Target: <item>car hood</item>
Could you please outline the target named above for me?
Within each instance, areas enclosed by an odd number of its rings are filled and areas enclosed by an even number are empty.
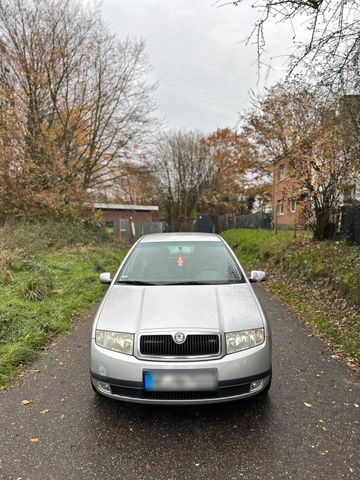
[[[251,288],[247,283],[226,285],[166,286],[147,286],[113,285],[107,295],[100,312],[97,325],[97,329],[135,333],[142,330],[171,329],[213,329],[225,332],[263,327],[263,323],[261,313]]]

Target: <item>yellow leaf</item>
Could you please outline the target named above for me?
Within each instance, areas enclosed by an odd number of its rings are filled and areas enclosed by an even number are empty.
[[[308,408],[312,408],[312,404],[305,402],[304,401],[304,406]]]
[[[24,405],[22,406],[27,405],[33,403],[33,400],[28,400],[26,399],[21,401],[21,405]]]
[[[29,440],[34,444],[36,444],[40,442],[40,439],[37,437],[33,437]]]
[[[322,451],[321,451],[318,453],[322,456],[324,456],[328,454],[328,451],[326,450]]]

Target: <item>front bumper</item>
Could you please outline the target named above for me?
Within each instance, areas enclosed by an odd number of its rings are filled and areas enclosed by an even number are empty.
[[[103,395],[114,399],[138,403],[178,405],[183,404],[199,404],[216,403],[241,399],[255,395],[264,390],[270,381],[271,367],[271,350],[268,338],[262,345],[214,360],[174,362],[141,360],[133,356],[125,355],[105,349],[96,345],[92,338],[91,345],[91,375],[94,388]],[[182,392],[153,392],[145,391],[143,385],[143,374],[145,370],[159,369],[172,370],[201,369],[216,368],[218,375],[218,389],[209,392],[205,391],[199,392],[188,391]],[[109,384],[107,389],[102,388],[102,384]]]

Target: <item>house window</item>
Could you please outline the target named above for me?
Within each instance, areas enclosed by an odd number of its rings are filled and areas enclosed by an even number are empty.
[[[295,213],[296,211],[296,201],[295,199],[291,199],[290,202],[290,209],[291,213]]]
[[[283,165],[282,164],[279,168],[279,180],[284,180],[285,178],[285,166]]]
[[[278,214],[280,215],[284,215],[284,203],[281,201],[278,206]]]
[[[127,232],[128,228],[128,220],[126,219],[120,219],[120,233],[124,233]]]

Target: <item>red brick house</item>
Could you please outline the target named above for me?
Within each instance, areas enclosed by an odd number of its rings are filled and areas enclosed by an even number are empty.
[[[273,222],[275,226],[291,226],[303,224],[302,213],[303,206],[298,202],[299,186],[294,176],[291,176],[289,170],[290,167],[286,161],[287,160],[280,160],[274,164],[273,181],[273,193],[272,197],[273,217]]]
[[[101,211],[105,227],[108,232],[114,235],[115,238],[120,238],[126,240],[132,240],[139,237],[144,234],[162,232],[162,222],[153,221],[153,213],[159,210],[159,206],[114,204],[106,203],[95,203],[94,208]]]

